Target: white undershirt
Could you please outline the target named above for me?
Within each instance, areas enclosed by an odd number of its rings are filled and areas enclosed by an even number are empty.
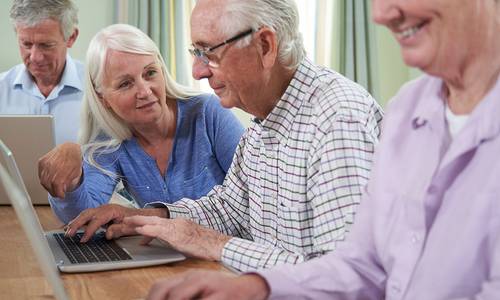
[[[448,131],[451,139],[455,138],[460,131],[465,125],[470,115],[469,114],[463,115],[457,115],[453,113],[450,109],[448,105],[446,105],[445,117],[448,125]]]

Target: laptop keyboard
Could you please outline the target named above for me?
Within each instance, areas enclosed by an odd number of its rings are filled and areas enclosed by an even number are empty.
[[[63,233],[56,233],[54,236],[66,255],[69,259],[71,263],[86,263],[105,262],[127,260],[132,260],[131,256],[124,251],[115,241],[105,239],[105,232],[99,232],[92,237],[87,243],[80,243],[80,240],[84,233],[78,233],[72,237],[65,237]]]

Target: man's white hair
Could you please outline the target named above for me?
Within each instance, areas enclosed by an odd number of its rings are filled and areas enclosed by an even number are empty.
[[[52,19],[59,22],[65,40],[67,41],[77,27],[78,21],[77,15],[78,11],[72,0],[15,0],[10,10],[10,17],[15,27],[19,25],[30,27],[33,27],[48,19]]]
[[[251,28],[256,31],[262,27],[268,27],[276,33],[278,41],[278,52],[279,62],[284,66],[294,70],[298,66],[305,56],[305,50],[301,33],[299,31],[299,18],[297,6],[294,0],[227,0],[221,20],[218,27],[221,34],[228,37]],[[242,47],[249,44],[251,37],[247,37],[238,42],[236,46]]]

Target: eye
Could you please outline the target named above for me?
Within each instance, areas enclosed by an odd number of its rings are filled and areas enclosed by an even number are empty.
[[[209,52],[205,53],[205,55],[209,61],[215,61],[217,60],[217,56],[212,52]]]
[[[155,69],[150,69],[146,71],[146,77],[148,78],[153,77],[159,72]]]
[[[31,48],[33,44],[30,42],[22,42],[21,44],[23,48],[29,49]]]
[[[39,46],[40,48],[44,50],[48,50],[54,47],[54,44],[50,44],[42,43]]]
[[[119,89],[125,89],[130,87],[132,83],[128,80],[126,81],[121,82],[118,86]]]

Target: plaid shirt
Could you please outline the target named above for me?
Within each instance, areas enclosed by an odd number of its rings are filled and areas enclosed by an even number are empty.
[[[285,263],[296,264],[335,249],[337,241],[344,240],[349,227],[353,223],[355,210],[359,203],[363,187],[368,181],[374,148],[380,134],[379,124],[382,118],[381,108],[371,96],[359,86],[335,72],[314,65],[306,58],[298,68],[285,93],[265,120],[254,122],[241,139],[237,149],[230,169],[222,185],[214,187],[208,195],[196,201],[185,199],[167,205],[171,218],[186,218],[234,237],[225,245],[222,255],[222,263],[242,271],[263,268]]]

